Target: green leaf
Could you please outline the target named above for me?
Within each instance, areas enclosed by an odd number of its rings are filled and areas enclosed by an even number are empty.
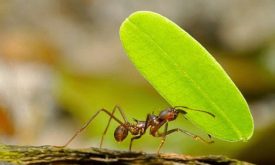
[[[129,57],[136,67],[141,73],[162,96],[173,106],[187,106],[191,108],[201,109],[213,113],[216,117],[214,118],[204,113],[189,111],[186,116],[189,120],[209,134],[220,139],[230,141],[246,141],[253,135],[253,120],[248,105],[240,92],[226,73],[213,57],[208,53],[206,49],[202,46],[186,32],[177,25],[168,19],[156,13],[144,11],[140,11],[132,14],[122,23],[120,30],[120,37],[124,48]]]

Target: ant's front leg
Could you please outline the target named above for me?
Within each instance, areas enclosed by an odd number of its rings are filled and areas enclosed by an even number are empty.
[[[187,134],[185,135],[191,136],[194,140],[198,140],[205,143],[210,144],[214,142],[215,141],[208,141],[199,136],[189,132],[181,129],[179,128],[172,129],[168,131],[167,132],[168,126],[168,122],[167,124],[166,122],[164,131],[163,133],[159,133],[156,135],[154,136],[157,137],[162,137],[162,140],[159,146],[157,153],[159,154],[159,152],[163,145],[166,139],[166,136],[173,133],[177,132],[181,132]],[[210,139],[211,139],[211,135],[208,135]]]
[[[129,147],[129,151],[131,151],[133,141],[138,139],[141,138],[142,135],[144,135],[147,129],[150,125],[150,121],[151,119],[150,114],[147,114],[146,120],[144,126],[143,131],[140,132],[139,135],[132,137],[130,143]]]
[[[181,132],[187,135],[192,137],[194,140],[198,140],[204,143],[210,144],[215,142],[211,140],[212,141],[208,141],[199,136],[185,130],[178,128],[174,128],[176,129],[172,129],[168,131],[167,131],[166,135],[167,135],[177,132]]]

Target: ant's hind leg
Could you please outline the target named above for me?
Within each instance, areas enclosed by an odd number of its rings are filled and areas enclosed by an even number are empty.
[[[119,110],[120,113],[125,123],[128,122],[123,110],[117,105],[115,106],[114,107],[111,114],[109,119],[108,122],[108,123],[102,135],[100,143],[100,148],[102,147],[103,141],[109,127],[111,121],[114,116],[115,111],[118,110]]]
[[[99,110],[84,124],[80,129],[76,131],[74,135],[62,146],[56,146],[62,148],[63,148],[69,145],[82,131],[86,129],[93,120],[100,112],[104,112],[120,124],[123,124],[123,122],[122,122],[117,118],[110,113],[110,112],[105,109],[101,109]]]

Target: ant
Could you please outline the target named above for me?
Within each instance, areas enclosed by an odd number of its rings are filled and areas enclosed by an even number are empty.
[[[177,132],[181,132],[187,135],[192,137],[193,139],[201,141],[209,144],[214,142],[212,141],[208,141],[199,136],[189,132],[180,128],[175,128],[168,131],[168,122],[175,120],[181,113],[185,119],[188,119],[184,116],[187,114],[187,110],[201,112],[209,115],[215,119],[215,115],[209,112],[201,110],[196,109],[192,109],[185,106],[178,106],[170,107],[160,112],[159,115],[148,114],[145,121],[141,121],[136,119],[132,119],[136,122],[134,123],[129,123],[123,111],[117,104],[110,113],[107,109],[101,109],[96,112],[80,129],[76,131],[74,135],[68,140],[66,144],[60,147],[65,147],[69,145],[75,137],[85,129],[93,120],[100,112],[104,112],[110,116],[108,123],[105,129],[101,138],[100,145],[100,149],[102,146],[104,137],[109,127],[111,120],[114,119],[119,125],[114,132],[114,137],[117,142],[122,142],[127,136],[129,132],[134,136],[131,139],[129,147],[129,151],[131,151],[133,141],[139,139],[145,134],[147,129],[149,129],[150,134],[155,137],[161,137],[162,139],[157,151],[158,154],[165,141],[167,135]],[[124,121],[119,120],[114,114],[117,109],[119,111]],[[159,130],[164,124],[164,132],[160,133]],[[209,138],[212,137],[208,134]]]

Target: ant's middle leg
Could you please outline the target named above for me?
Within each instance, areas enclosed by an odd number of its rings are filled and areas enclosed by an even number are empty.
[[[114,107],[111,114],[109,119],[108,122],[108,123],[102,135],[100,143],[100,148],[102,147],[103,141],[109,127],[111,120],[114,116],[115,111],[118,110],[119,110],[120,113],[124,121],[124,123],[127,123],[128,121],[125,115],[123,110],[117,105],[115,106]]]
[[[142,132],[140,132],[140,134],[131,138],[130,144],[129,147],[129,151],[131,151],[133,141],[138,139],[142,137],[140,136],[143,136],[144,135],[146,131],[149,126],[149,122],[151,118],[150,119],[150,114],[147,114],[147,115],[144,128]]]
[[[159,152],[163,145],[166,139],[166,137],[168,134],[167,133],[168,127],[168,123],[165,124],[164,132],[163,133],[158,135],[159,136],[163,137],[162,138],[162,139],[157,151],[157,154],[159,154]]]
[[[142,134],[140,134],[140,135],[132,137],[130,143],[129,147],[129,151],[131,151],[133,141],[138,139],[141,138]]]
[[[105,109],[101,109],[99,110],[84,124],[80,129],[76,131],[74,135],[64,144],[66,145],[61,146],[57,146],[62,148],[68,146],[82,131],[86,129],[93,120],[100,112],[104,112],[120,124],[122,124],[124,123],[117,118],[111,113],[107,110]]]

